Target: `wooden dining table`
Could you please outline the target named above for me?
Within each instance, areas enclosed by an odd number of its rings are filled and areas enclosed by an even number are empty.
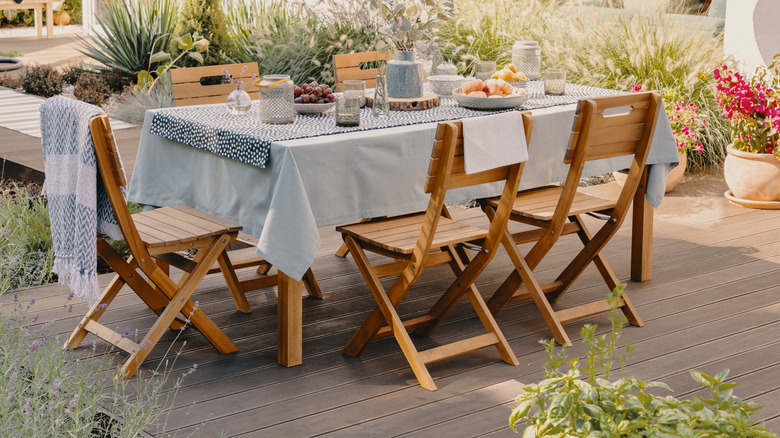
[[[423,188],[437,121],[489,115],[489,111],[473,111],[459,107],[452,98],[442,98],[439,109],[414,112],[392,112],[388,118],[374,120],[369,108],[363,109],[360,129],[337,129],[332,115],[296,115],[295,123],[282,127],[264,126],[259,121],[257,101],[246,115],[230,116],[223,104],[147,111],[129,191],[129,200],[148,206],[186,205],[243,225],[245,231],[260,238],[256,252],[278,268],[278,363],[288,367],[303,363],[301,278],[313,262],[321,243],[317,227],[420,210],[428,204]],[[521,109],[532,110],[535,122],[529,157],[520,189],[539,187],[565,179],[567,168],[563,160],[578,99],[608,93],[604,90],[567,84],[567,98],[552,101],[544,96],[541,83],[529,83],[530,100]],[[631,278],[640,282],[651,278],[653,211],[663,198],[666,174],[678,162],[675,141],[665,112],[660,116],[648,160],[648,167],[634,201],[631,255]],[[498,195],[498,183],[447,192],[448,203]],[[600,175],[628,167],[627,158],[594,161],[586,166],[582,176]]]

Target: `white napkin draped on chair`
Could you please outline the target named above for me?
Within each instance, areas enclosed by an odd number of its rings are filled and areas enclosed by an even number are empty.
[[[472,174],[499,167],[526,161],[528,157],[528,146],[526,142],[521,111],[510,111],[502,113],[479,117],[470,118],[462,120],[463,126],[465,173]]]

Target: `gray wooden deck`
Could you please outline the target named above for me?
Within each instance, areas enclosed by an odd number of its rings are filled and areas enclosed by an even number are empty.
[[[304,364],[287,369],[276,364],[276,304],[273,290],[254,291],[248,295],[254,311],[248,315],[237,313],[220,277],[208,278],[195,294],[202,307],[239,347],[239,352],[221,356],[194,330],[187,331],[174,343],[173,352],[188,341],[174,368],[181,373],[197,362],[198,370],[184,381],[167,429],[188,437],[206,418],[211,418],[194,436],[216,436],[223,431],[228,436],[514,436],[506,426],[511,404],[524,385],[541,379],[544,352],[537,340],[551,337],[532,303],[526,301],[516,302],[496,317],[521,363],[516,368],[502,362],[495,350],[489,349],[433,364],[429,367],[439,389],[433,393],[419,387],[393,338],[372,342],[360,359],[343,356],[340,350],[373,306],[373,301],[351,259],[341,259],[332,255],[341,241],[330,226],[320,230],[324,243],[313,269],[326,296],[323,300],[304,298]],[[780,223],[778,211],[744,209],[730,204],[721,196],[725,188],[721,179],[711,177],[688,180],[666,198],[655,216],[653,279],[645,283],[628,282],[628,291],[646,326],[625,328],[623,341],[637,345],[626,374],[669,383],[679,398],[702,394],[686,371],[693,368],[712,373],[730,367],[731,379],[741,382],[735,392],[740,397],[766,406],[755,417],[768,422],[769,429],[780,433]],[[87,308],[79,303],[70,314],[64,308],[66,291],[53,286],[25,290],[26,298],[35,298],[40,320],[55,319],[54,331],[66,335]],[[100,321],[111,327],[145,330],[155,318],[140,301],[125,289]],[[402,307],[404,313],[426,310],[452,277],[448,267],[428,270]],[[418,339],[421,347],[470,335],[482,327],[464,302],[430,339]],[[560,304],[591,301],[608,292],[594,269],[588,269]],[[551,280],[580,246],[576,238],[564,238],[537,270],[541,281]],[[605,251],[620,279],[628,279],[629,229],[626,225]],[[510,269],[507,257],[501,252],[476,284],[484,295],[490,295]],[[143,366],[153,368],[177,333],[168,333]],[[487,223],[478,209],[453,211],[456,217],[484,227]],[[564,325],[575,343],[572,354],[583,352],[577,334],[582,322]],[[604,314],[588,320],[606,329],[608,321]]]

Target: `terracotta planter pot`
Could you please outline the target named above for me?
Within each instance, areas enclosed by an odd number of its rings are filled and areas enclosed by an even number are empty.
[[[685,172],[687,164],[687,156],[685,152],[678,152],[679,164],[669,172],[667,179],[667,183],[665,187],[665,192],[669,192],[675,188],[681,180]],[[627,173],[621,172],[614,172],[613,175],[617,183],[622,187],[627,179]]]
[[[724,174],[727,185],[734,197],[754,201],[780,201],[780,161],[771,154],[750,153],[737,150],[730,145],[726,148],[728,153],[724,166]]]
[[[53,21],[54,25],[62,25],[64,26],[69,24],[70,22],[70,17],[68,13],[63,11],[64,12],[55,13],[53,16]]]

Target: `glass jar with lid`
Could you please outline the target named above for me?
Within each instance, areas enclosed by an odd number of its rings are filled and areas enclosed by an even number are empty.
[[[541,51],[537,41],[529,40],[517,41],[513,44],[512,51],[512,61],[518,71],[526,75],[529,80],[536,80],[540,78],[541,55]]]
[[[261,123],[280,124],[293,123],[295,114],[293,103],[294,103],[294,85],[289,75],[266,75],[259,81],[254,83],[259,89],[259,99],[260,119]]]

